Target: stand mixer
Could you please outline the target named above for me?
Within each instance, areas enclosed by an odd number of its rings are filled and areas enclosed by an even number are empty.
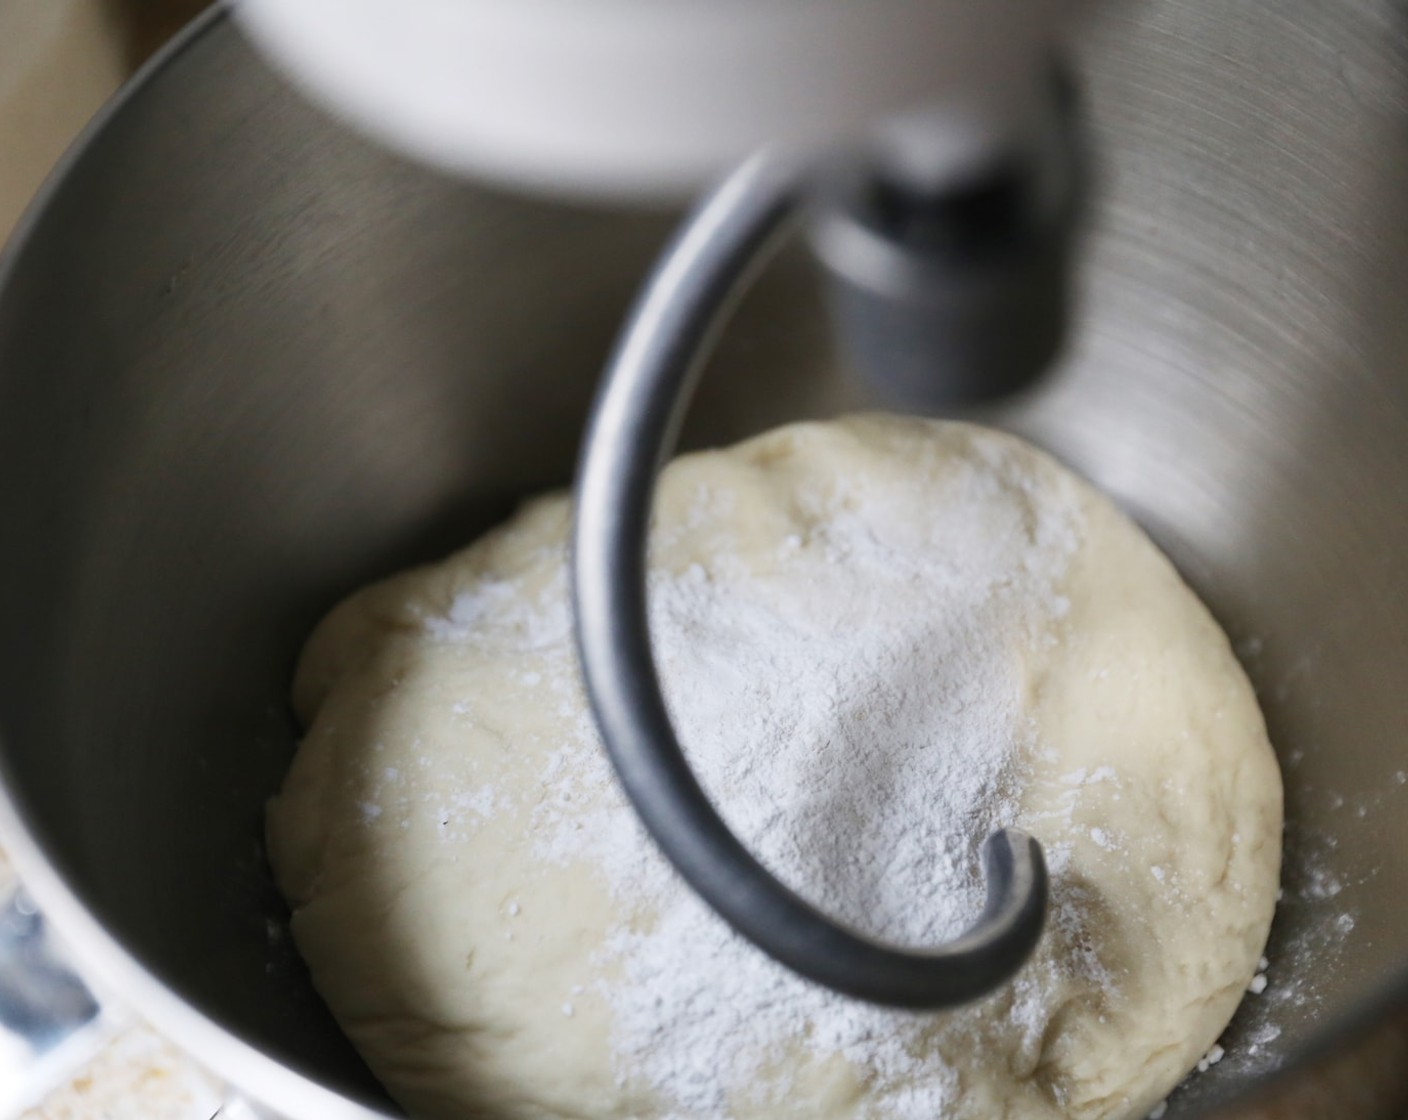
[[[1039,849],[1012,835],[990,846],[991,907],[967,940],[925,955],[860,943],[759,875],[692,786],[658,699],[643,622],[642,539],[655,467],[669,450],[699,354],[721,330],[719,319],[783,228],[800,215],[818,250],[832,322],[853,364],[899,407],[940,409],[1031,385],[1056,352],[1065,322],[1072,237],[1085,181],[1077,119],[1056,51],[1067,5],[882,4],[821,6],[777,1],[719,14],[715,5],[634,3],[401,6],[388,24],[390,5],[246,0],[240,12],[253,35],[305,87],[391,142],[456,171],[528,188],[642,202],[692,191],[746,159],[681,232],[638,305],[595,410],[580,477],[576,572],[582,655],[600,721],[627,789],[663,847],[703,896],[763,948],[808,975],[866,999],[934,1007],[981,995],[1016,969],[1039,933],[1044,885]],[[1197,520],[1197,494],[1171,485],[1156,505],[1133,473],[1162,465],[1181,440],[1143,442],[1136,386],[1122,406],[1107,384],[1093,409],[1054,390],[1035,411],[1004,418],[1058,448],[1166,535],[1195,584],[1250,587],[1212,542],[1237,532],[1235,516]],[[42,804],[66,797],[23,756],[4,775],[19,807],[3,814],[41,903],[77,941],[107,940],[64,887],[45,884]],[[17,368],[54,369],[51,345],[14,328],[47,290],[31,262],[44,230],[57,228],[78,187],[56,193],[12,261],[0,317],[0,355]],[[368,1115],[311,1090],[298,1072],[260,1080],[269,1070],[244,1054],[222,1066],[285,1111],[339,1116]],[[1347,59],[1351,99],[1385,95],[1372,82],[1398,73],[1370,51],[1373,18],[1362,5],[1341,34],[1314,26]],[[1393,441],[1359,413],[1362,463],[1324,460],[1325,478],[1382,477],[1379,504],[1391,511],[1398,486],[1373,455]],[[326,177],[324,221],[382,168],[329,156],[349,177]],[[1117,285],[1104,289],[1105,305],[1152,321],[1194,313],[1174,299],[1155,312]],[[1391,724],[1390,683],[1354,699],[1363,736]],[[1253,483],[1257,461],[1217,444],[1188,470],[1242,474]],[[630,256],[602,266],[626,283],[644,259],[637,242],[604,235],[591,250]],[[186,47],[214,75],[238,65],[208,31]],[[1059,433],[1098,423],[1110,449],[1099,454]],[[1402,390],[1378,380],[1377,423],[1392,423]],[[177,307],[189,277],[156,234]],[[239,115],[205,100],[215,136],[235,134]],[[1402,757],[1359,767],[1364,786],[1389,782]],[[6,737],[24,741],[27,715],[7,696]],[[1210,596],[1237,636],[1238,596],[1226,589]],[[1212,18],[1191,10],[1169,35],[1209,33]],[[318,255],[299,256],[297,232],[274,252],[316,270]],[[1394,558],[1392,528],[1359,540]],[[197,1028],[192,1045],[213,1053],[218,1029]],[[116,930],[133,928],[122,903],[107,902]],[[514,476],[513,491],[544,483],[527,467]],[[81,867],[88,839],[55,863]],[[1176,1106],[1190,1113],[1217,1094],[1211,1089]],[[1397,563],[1381,559],[1380,586],[1392,587]],[[7,598],[7,617],[42,622]],[[1294,604],[1299,586],[1289,577],[1274,582]],[[1181,370],[1180,355],[1154,351],[1152,359]],[[1232,44],[1248,58],[1259,54],[1246,37]],[[1128,263],[1119,257],[1100,266],[1115,275]],[[1176,409],[1174,429],[1195,431]],[[511,207],[492,219],[512,228]]]

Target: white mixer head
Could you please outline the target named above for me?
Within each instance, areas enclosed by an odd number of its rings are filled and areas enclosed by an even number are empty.
[[[855,137],[877,121],[918,106],[938,107],[950,147],[965,148],[1022,127],[1019,120],[1046,96],[1042,84],[1055,41],[1082,0],[335,0],[241,0],[235,10],[250,34],[308,93],[394,147],[457,173],[540,190],[624,197],[690,194],[767,143],[811,152]]]

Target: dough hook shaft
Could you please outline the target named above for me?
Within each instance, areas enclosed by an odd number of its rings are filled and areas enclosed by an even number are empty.
[[[879,943],[824,916],[766,870],[727,828],[692,773],[666,711],[650,643],[646,595],[647,532],[656,477],[671,450],[695,380],[716,334],[749,281],[789,231],[800,208],[802,175],[782,161],[763,154],[744,165],[703,202],[663,257],[640,298],[608,369],[587,431],[577,484],[572,567],[578,642],[589,697],[609,755],[627,795],[656,842],[695,891],[741,934],[787,967],[836,991],[880,1004],[917,1009],[953,1006],[983,996],[1015,973],[1036,945],[1044,923],[1048,884],[1042,851],[1035,840],[1015,830],[998,831],[986,842],[987,905],[975,924],[959,938],[939,947],[910,951]]]

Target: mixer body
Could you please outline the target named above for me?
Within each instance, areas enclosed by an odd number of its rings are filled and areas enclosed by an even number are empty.
[[[393,147],[457,174],[566,197],[584,194],[620,200],[689,197],[766,144],[808,159],[865,141],[883,120],[895,126],[885,143],[906,148],[909,130],[896,114],[928,113],[921,159],[907,161],[912,170],[970,164],[984,156],[995,137],[1010,138],[1039,126],[1049,55],[1085,0],[868,0],[867,4],[781,0],[721,4],[703,0],[458,0],[243,0],[234,12],[258,44],[311,96]],[[937,149],[926,143],[936,124],[944,137]]]
[[[315,620],[338,598],[366,580],[461,545],[535,490],[568,483],[594,385],[629,298],[678,217],[532,199],[439,176],[368,145],[305,104],[215,16],[127,94],[55,181],[0,265],[0,507],[7,517],[0,584],[0,827],[37,899],[92,971],[219,1071],[291,1118],[358,1120],[396,1113],[324,1011],[287,939],[260,845],[262,804],[283,777],[297,733],[284,702],[295,653]],[[1398,8],[1369,0],[1195,0],[1116,7],[1095,25],[1081,67],[1101,170],[1070,348],[1036,389],[975,415],[1033,438],[1107,490],[1148,527],[1230,631],[1260,692],[1288,785],[1287,871],[1266,993],[1249,999],[1224,1042],[1228,1056],[1173,1098],[1168,1116],[1191,1115],[1382,1018],[1408,992],[1408,755],[1408,519],[1408,206],[1408,64]],[[825,327],[824,287],[804,252],[779,259],[746,300],[703,379],[683,442],[724,443],[784,421],[867,405]]]

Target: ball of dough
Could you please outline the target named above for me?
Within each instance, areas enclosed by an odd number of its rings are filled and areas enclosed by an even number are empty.
[[[980,843],[994,828],[1015,824],[1043,842],[1053,876],[1048,926],[1036,954],[1012,981],[979,1002],[944,1014],[906,1014],[857,1003],[800,980],[736,937],[676,879],[617,791],[586,707],[576,667],[565,573],[569,504],[563,495],[539,499],[461,554],[363,590],[335,608],[308,642],[295,682],[295,706],[308,731],[268,818],[269,853],[315,984],[371,1067],[414,1116],[429,1118],[835,1118],[980,1120],[1143,1116],[1218,1038],[1257,967],[1278,893],[1282,807],[1280,777],[1252,691],[1219,627],[1145,535],[1089,486],[1019,439],[963,424],[868,415],[781,429],[730,448],[677,459],[661,479],[651,537],[650,616],[666,697],[694,769],[729,823],[775,873],[833,914],[896,943],[928,945],[960,933],[981,911]]]

